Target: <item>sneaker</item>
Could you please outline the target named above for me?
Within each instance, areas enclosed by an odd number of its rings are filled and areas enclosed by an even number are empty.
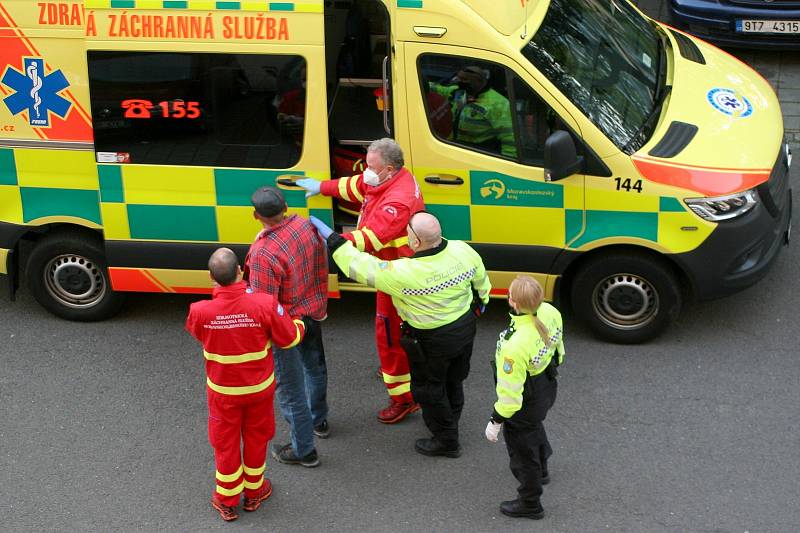
[[[235,507],[227,506],[219,502],[212,498],[211,502],[212,506],[215,510],[219,512],[221,518],[225,521],[233,521],[237,519],[239,515]]]
[[[330,429],[327,420],[325,420],[320,424],[315,426],[313,431],[315,435],[319,438],[324,439],[328,438],[330,435]]]
[[[420,408],[419,404],[414,402],[408,403],[401,403],[390,401],[389,406],[378,413],[378,418],[381,423],[388,424],[393,424],[399,422],[404,419],[407,415],[419,410]]]
[[[243,511],[252,512],[258,509],[262,503],[268,499],[271,495],[273,490],[272,485],[269,479],[265,479],[260,494],[252,498],[245,498],[243,506]]]
[[[290,443],[283,446],[277,445],[273,445],[271,452],[272,457],[284,464],[298,464],[305,467],[310,468],[316,467],[320,465],[320,461],[316,450],[312,450],[310,453],[303,457],[297,457]]]

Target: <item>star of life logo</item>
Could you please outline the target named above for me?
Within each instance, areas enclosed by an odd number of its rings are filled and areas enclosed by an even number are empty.
[[[40,58],[31,57],[23,59],[23,67],[21,71],[9,66],[0,80],[2,84],[15,92],[2,100],[14,116],[27,110],[30,126],[47,128],[51,126],[50,114],[53,113],[62,118],[66,117],[72,105],[70,101],[58,94],[69,87],[69,83],[60,69],[46,74],[44,60]]]
[[[707,98],[713,107],[724,114],[739,118],[744,118],[753,114],[753,106],[747,98],[741,95],[737,95],[735,91],[728,89],[720,88],[716,88],[708,91]]]

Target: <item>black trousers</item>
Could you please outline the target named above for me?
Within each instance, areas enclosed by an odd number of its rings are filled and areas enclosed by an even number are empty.
[[[409,353],[409,360],[411,379],[411,391],[415,401],[420,404],[424,422],[435,438],[448,448],[456,448],[458,444],[458,424],[464,404],[463,381],[468,377],[475,333],[476,316],[470,311],[452,323],[433,330],[413,330],[414,334],[417,338],[422,349],[420,353],[414,354]]]
[[[543,465],[545,465],[552,452],[543,423],[549,410],[555,402],[557,391],[557,382],[555,378],[548,377],[544,372],[527,380],[525,385],[522,408],[503,424],[504,437],[510,460],[510,469],[520,484],[517,490],[520,500],[531,505],[538,504],[542,491],[541,478]]]

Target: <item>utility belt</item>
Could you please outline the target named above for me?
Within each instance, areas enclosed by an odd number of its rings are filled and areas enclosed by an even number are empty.
[[[529,375],[527,379],[534,379],[540,375],[544,375],[551,381],[555,381],[558,375],[559,357],[557,349],[551,358],[550,362],[543,372],[535,375]]]
[[[401,327],[400,344],[406,352],[410,360],[415,361],[423,361],[427,358],[421,342],[431,343],[434,338],[442,339],[459,333],[469,327],[476,318],[472,310],[468,309],[465,313],[455,320],[447,324],[431,329],[418,329],[405,322],[401,322]]]

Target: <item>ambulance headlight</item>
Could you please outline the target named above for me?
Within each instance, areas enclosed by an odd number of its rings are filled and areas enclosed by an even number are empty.
[[[750,211],[758,203],[758,197],[754,188],[753,189],[730,195],[708,198],[695,198],[685,199],[684,201],[693,212],[705,220],[714,221],[721,221],[736,218]]]

